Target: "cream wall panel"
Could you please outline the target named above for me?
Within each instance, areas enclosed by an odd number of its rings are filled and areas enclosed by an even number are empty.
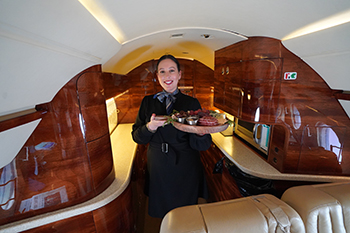
[[[65,83],[81,71],[93,65],[102,64],[111,58],[114,54],[118,52],[121,46],[96,20],[78,1],[62,0],[45,1],[41,0],[26,1],[14,0],[0,1],[0,83],[0,116],[23,110],[32,108],[37,104],[49,102]]]
[[[29,137],[35,129],[41,120],[41,119],[35,121],[7,130],[0,133],[0,147],[2,151],[1,153],[0,168],[0,169],[7,165],[9,163],[14,159]]]

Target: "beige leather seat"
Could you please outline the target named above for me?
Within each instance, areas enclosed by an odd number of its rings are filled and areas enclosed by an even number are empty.
[[[251,233],[265,233],[280,232],[303,233],[305,230],[302,220],[295,210],[279,199],[269,194],[248,197],[213,203],[188,206],[175,209],[169,212],[164,218],[162,222],[160,232],[163,233],[181,233],[186,232],[205,233],[209,232],[216,233],[224,232]]]
[[[350,232],[350,183],[328,183],[330,184],[314,185],[310,185],[293,187],[285,191],[281,199],[284,201],[297,211],[303,220],[307,232],[310,233],[335,233]]]

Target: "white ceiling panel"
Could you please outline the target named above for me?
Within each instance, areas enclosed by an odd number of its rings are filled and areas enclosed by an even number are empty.
[[[325,79],[329,86],[333,89],[339,89],[350,90],[349,66],[350,62],[350,23],[347,23],[321,31],[282,42],[286,47],[301,58],[313,68],[319,75]]]

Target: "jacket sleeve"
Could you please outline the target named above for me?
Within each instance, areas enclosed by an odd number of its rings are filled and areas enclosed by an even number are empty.
[[[204,151],[210,148],[210,147],[212,143],[212,138],[210,134],[206,134],[202,136],[201,136],[194,134],[190,134],[189,141],[191,148],[200,151]]]
[[[146,108],[147,110],[147,102],[145,98],[144,98],[140,106],[138,114],[132,128],[132,137],[135,142],[139,144],[145,144],[149,143],[153,136],[153,133],[148,130],[146,126],[150,119],[147,119]]]

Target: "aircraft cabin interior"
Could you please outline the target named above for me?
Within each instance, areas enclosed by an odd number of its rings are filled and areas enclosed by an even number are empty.
[[[264,0],[171,1],[167,0],[140,1],[90,0],[0,0],[0,206],[0,232],[107,232],[160,233],[185,232],[350,232],[350,26],[350,2],[346,0],[329,1],[323,0]],[[178,82],[178,91],[198,100],[202,109],[222,118],[215,126],[201,126],[182,123],[173,115],[165,118],[175,120],[166,126],[190,135],[197,133],[201,136],[210,134],[212,141],[209,148],[200,152],[200,162],[203,166],[209,196],[191,205],[183,205],[171,210],[162,218],[149,217],[147,150],[149,145],[134,142],[132,132],[143,98],[163,91],[157,77],[157,62],[165,54],[173,55],[180,62],[181,78]]]

